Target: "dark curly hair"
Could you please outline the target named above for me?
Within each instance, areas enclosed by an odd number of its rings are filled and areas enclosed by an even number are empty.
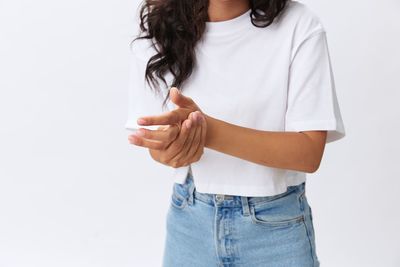
[[[195,52],[195,46],[202,36],[206,26],[206,21],[209,21],[208,12],[209,0],[145,0],[141,3],[140,14],[140,31],[137,37],[133,39],[132,44],[135,40],[142,39],[151,39],[151,44],[157,53],[151,57],[147,63],[145,73],[145,78],[150,87],[156,88],[157,92],[160,93],[158,78],[168,87],[167,83],[164,76],[169,70],[174,78],[170,87],[176,87],[183,91],[184,82],[191,76],[196,61]],[[266,27],[273,23],[274,19],[282,12],[289,0],[249,0],[251,9],[250,16],[251,23],[257,27]],[[163,107],[169,97],[169,90],[163,102]]]

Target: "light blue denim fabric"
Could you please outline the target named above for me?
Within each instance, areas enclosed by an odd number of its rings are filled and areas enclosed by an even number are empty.
[[[262,197],[252,197],[211,194],[197,192],[194,183],[192,174],[189,172],[184,184],[174,183],[166,220],[166,235],[162,266],[169,267],[319,267],[320,263],[317,258],[311,209],[308,204],[305,192],[305,183],[288,187],[287,191],[278,195]]]

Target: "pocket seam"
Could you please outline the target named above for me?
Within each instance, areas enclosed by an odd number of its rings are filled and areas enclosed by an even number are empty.
[[[310,230],[305,221],[303,221],[302,224],[304,225],[306,233],[310,248],[312,261],[313,261],[313,266],[317,260],[318,260],[315,255],[315,248],[312,243],[310,234]]]
[[[254,206],[251,206],[250,209],[251,221],[255,224],[270,227],[287,226],[291,226],[296,224],[300,222],[303,222],[305,218],[303,213],[300,215],[296,217],[286,220],[274,221],[270,221],[262,220],[256,217],[255,212]]]
[[[313,265],[318,264],[319,267],[319,262],[318,258],[316,254],[315,239],[314,232],[314,228],[312,220],[311,213],[310,213],[307,219],[307,222],[305,219],[303,222],[310,247],[312,260],[313,260]],[[302,209],[306,215],[305,207],[306,208],[308,208],[309,212],[311,212],[311,208],[308,203],[307,198],[305,194],[305,190],[301,193],[300,197]]]

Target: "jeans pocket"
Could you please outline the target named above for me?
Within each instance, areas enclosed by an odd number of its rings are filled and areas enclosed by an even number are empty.
[[[305,217],[301,203],[301,191],[296,190],[292,190],[290,193],[286,194],[282,197],[277,198],[250,205],[250,216],[253,223],[265,227],[288,227],[296,225],[300,225],[305,219]]]
[[[171,197],[170,202],[171,200],[171,205],[176,208],[182,210],[187,206],[188,202],[188,190],[186,185],[184,184],[180,184],[175,182],[173,185]]]

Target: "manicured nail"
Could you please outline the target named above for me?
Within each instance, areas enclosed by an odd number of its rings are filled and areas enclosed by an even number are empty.
[[[146,122],[146,120],[142,118],[139,118],[137,121],[138,124],[145,124]]]
[[[135,144],[137,144],[138,141],[137,138],[136,139],[134,134],[132,135],[131,135],[128,137],[129,141]]]
[[[191,125],[191,120],[187,120],[185,123],[186,128],[189,129],[190,129]]]
[[[180,92],[178,88],[176,87],[172,87],[171,90],[174,89],[179,95],[180,93]]]
[[[195,121],[198,121],[198,116],[195,112],[191,112],[193,113],[190,113],[191,118]]]
[[[144,130],[142,129],[138,129],[134,134],[138,136],[142,136],[142,138],[145,134]]]

